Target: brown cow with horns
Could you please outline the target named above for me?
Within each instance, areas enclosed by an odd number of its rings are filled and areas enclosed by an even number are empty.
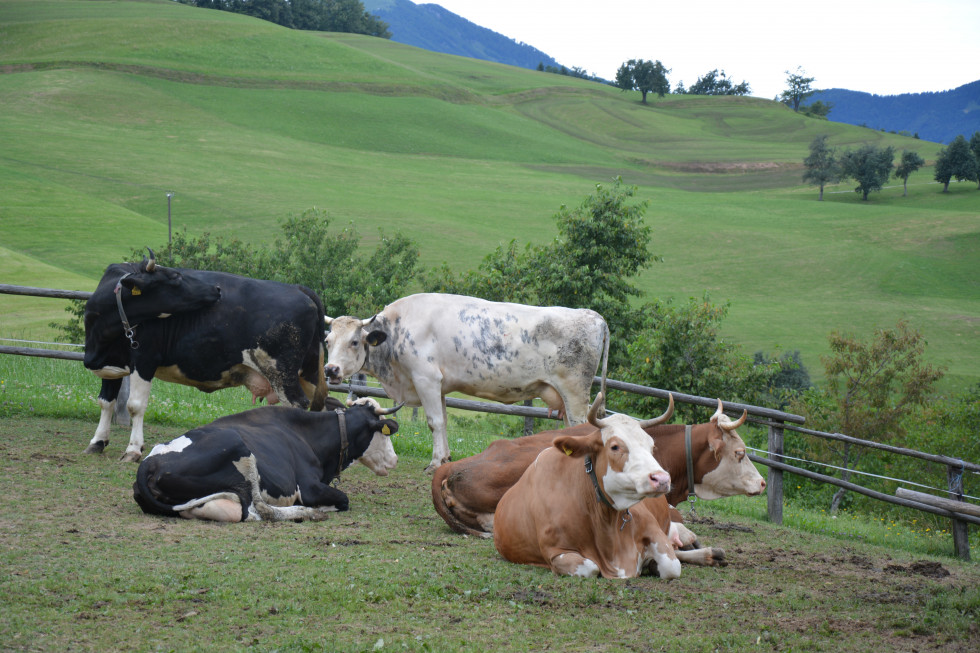
[[[746,413],[734,422],[725,413],[720,399],[716,411],[707,423],[688,426],[664,423],[673,414],[673,399],[671,395],[667,411],[659,417],[643,423],[644,430],[653,438],[656,445],[655,456],[671,477],[671,488],[665,499],[676,506],[691,494],[705,500],[742,494],[754,496],[764,492],[766,483],[747,456],[745,443],[735,430],[746,421]],[[482,453],[441,466],[433,476],[431,487],[433,506],[455,532],[489,538],[492,534],[496,508],[503,494],[514,485],[538,454],[550,446],[559,434],[583,435],[595,429],[589,423],[560,430],[553,430],[519,438],[495,440]],[[685,443],[688,438],[690,442],[689,452]]]

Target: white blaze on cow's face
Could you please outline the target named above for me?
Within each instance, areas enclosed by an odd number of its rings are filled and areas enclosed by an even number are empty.
[[[761,494],[766,488],[765,481],[747,455],[745,443],[735,430],[729,417],[721,413],[716,413],[711,419],[719,433],[709,438],[709,445],[719,462],[718,467],[704,476],[700,483],[694,483],[694,491],[699,498],[708,500],[743,494],[754,496]]]
[[[639,425],[638,421],[628,416],[616,414],[603,419],[601,433],[606,463],[606,468],[602,478],[603,488],[617,510],[624,510],[645,498],[662,495],[670,490],[670,477],[653,456],[654,441]]]
[[[395,468],[398,458],[394,450],[390,437],[379,432],[375,432],[368,448],[362,456],[356,460],[363,464],[376,474],[380,476],[387,476],[390,470]]]
[[[333,382],[338,382],[359,372],[364,365],[367,356],[366,343],[368,333],[364,328],[364,321],[354,317],[345,316],[332,319],[329,323],[330,330],[326,337],[327,362],[325,368],[328,379]]]
[[[377,475],[382,476],[387,476],[390,470],[395,468],[398,458],[391,442],[390,436],[380,432],[374,432],[370,444],[365,452],[356,462],[360,462]],[[381,409],[379,402],[373,397],[361,397],[355,400],[346,402],[348,406],[363,405],[371,407],[377,414]]]

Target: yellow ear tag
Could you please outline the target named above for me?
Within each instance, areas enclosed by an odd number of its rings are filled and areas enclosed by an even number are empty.
[[[574,451],[570,448],[566,446],[563,449],[565,454],[568,456],[571,456],[573,452]]]
[[[139,288],[135,287],[134,286],[131,290],[131,294],[134,296],[138,296],[142,294]]]
[[[391,432],[389,427],[386,423],[383,427],[381,432],[385,435],[391,435]]]

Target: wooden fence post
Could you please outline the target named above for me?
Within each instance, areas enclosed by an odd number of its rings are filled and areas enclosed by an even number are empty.
[[[533,435],[534,429],[534,418],[529,416],[524,416],[524,430],[523,432],[525,436]],[[529,407],[533,405],[533,400],[524,400],[523,405]]]
[[[776,524],[782,524],[783,518],[783,475],[782,471],[773,467],[768,467],[767,476],[767,501],[769,521]],[[779,462],[783,461],[784,446],[782,420],[770,424],[768,432],[768,459]]]
[[[952,532],[955,552],[958,557],[966,561],[970,560],[968,524],[965,520],[952,519]],[[957,501],[963,501],[963,474],[964,470],[962,466],[958,467],[950,464],[947,468],[947,473],[949,492],[950,498]]]

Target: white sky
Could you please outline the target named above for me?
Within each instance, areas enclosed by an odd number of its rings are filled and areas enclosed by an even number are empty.
[[[578,67],[612,81],[619,66],[629,59],[659,60],[669,69],[672,88],[682,80],[687,87],[712,69],[724,70],[735,84],[747,80],[755,97],[773,98],[786,88],[786,72],[802,67],[816,89],[841,88],[883,95],[949,90],[980,79],[980,0],[780,0],[601,0],[595,3],[578,0],[430,0],[472,22],[539,49],[567,67]]]

